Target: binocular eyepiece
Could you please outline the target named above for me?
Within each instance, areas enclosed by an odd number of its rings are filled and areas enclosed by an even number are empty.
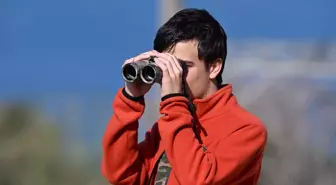
[[[127,64],[122,67],[122,76],[125,81],[129,82],[133,82],[139,79],[140,78],[143,82],[147,84],[151,84],[156,82],[158,83],[161,81],[162,77],[162,70],[154,63],[154,59],[150,58],[149,60],[145,60],[141,61],[133,62]]]

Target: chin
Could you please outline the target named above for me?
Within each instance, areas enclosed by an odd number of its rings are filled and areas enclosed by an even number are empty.
[[[193,94],[192,92],[188,90],[187,93],[188,97],[192,99],[196,99],[195,98],[194,92]]]

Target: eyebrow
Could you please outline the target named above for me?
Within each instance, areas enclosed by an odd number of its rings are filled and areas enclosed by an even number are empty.
[[[193,62],[188,60],[176,59],[180,62],[189,63],[193,63]]]

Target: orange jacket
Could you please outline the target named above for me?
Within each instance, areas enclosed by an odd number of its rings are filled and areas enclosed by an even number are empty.
[[[165,151],[172,168],[168,181],[168,185],[205,185],[209,184],[218,185],[256,185],[259,177],[264,149],[267,138],[267,132],[260,120],[241,107],[232,93],[232,87],[229,83],[212,95],[204,99],[192,100],[197,109],[196,113],[198,118],[197,131],[201,141],[197,139],[191,125],[192,117],[188,110],[188,101],[186,97],[180,96],[172,96],[160,102],[160,109],[161,117],[146,134],[145,140],[138,144],[138,120],[144,112],[145,106],[143,97],[137,99],[128,97],[124,90],[119,88],[113,104],[114,113],[109,122],[103,138],[103,145],[102,172],[109,182],[115,185],[124,184],[131,185],[154,184],[147,181],[156,173],[154,167],[161,154]],[[207,150],[203,150],[203,145]]]

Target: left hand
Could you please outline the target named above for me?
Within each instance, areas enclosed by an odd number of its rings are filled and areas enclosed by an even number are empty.
[[[156,64],[160,67],[163,73],[162,75],[161,90],[161,97],[163,97],[169,94],[178,93],[182,93],[182,76],[183,72],[182,67],[181,67],[179,62],[176,57],[168,53],[158,53],[154,55],[158,57],[154,59]]]

